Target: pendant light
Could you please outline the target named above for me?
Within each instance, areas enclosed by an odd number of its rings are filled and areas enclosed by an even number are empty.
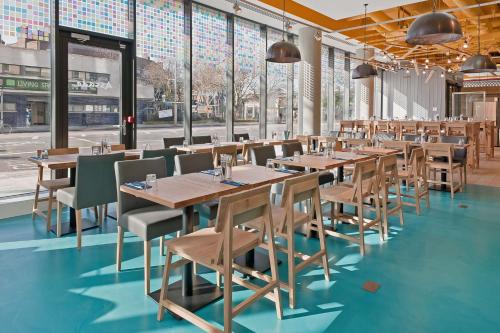
[[[363,64],[359,65],[353,70],[352,75],[352,79],[358,79],[367,78],[371,76],[377,76],[377,70],[370,64],[366,63],[366,36],[367,14],[367,8],[368,4],[364,4],[365,8],[364,17],[364,35],[363,58]]]
[[[477,54],[468,58],[461,66],[460,71],[464,73],[473,73],[494,72],[498,71],[496,65],[488,55],[481,55],[480,42],[480,11],[477,20],[477,27],[478,47]],[[480,8],[479,3],[477,8]]]
[[[285,41],[285,25],[286,21],[285,10],[285,0],[283,0],[283,14],[282,18],[283,22],[282,41],[277,42],[270,46],[267,52],[266,57],[266,61],[270,62],[279,63],[293,63],[301,61],[301,56],[300,51],[297,46],[292,43]]]
[[[461,26],[456,17],[450,14],[442,12],[436,12],[436,0],[432,0],[433,8],[432,12],[419,17],[414,21],[413,21],[408,30],[406,38],[406,42],[412,45],[420,45],[443,44],[459,40],[463,37]]]

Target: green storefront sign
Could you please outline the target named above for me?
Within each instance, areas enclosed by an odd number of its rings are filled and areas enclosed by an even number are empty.
[[[7,90],[37,91],[44,92],[50,90],[50,81],[41,79],[40,80],[34,79],[17,78],[7,77],[0,77],[0,88]],[[89,94],[97,94],[97,87],[81,87],[78,85],[70,82],[68,84],[68,88],[70,92],[75,92]]]
[[[44,80],[28,79],[20,78],[0,77],[0,86],[4,89],[12,90],[43,91],[50,91],[50,84],[48,80]]]

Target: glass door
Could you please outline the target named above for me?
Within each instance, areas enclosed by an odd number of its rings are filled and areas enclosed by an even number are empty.
[[[122,105],[122,55],[120,51],[107,48],[87,45],[80,43],[68,43],[68,119],[69,131],[68,143],[70,147],[88,147],[99,144],[103,139],[112,144],[120,144],[120,129]]]

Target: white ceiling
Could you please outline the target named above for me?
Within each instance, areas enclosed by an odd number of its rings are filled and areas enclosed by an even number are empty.
[[[414,0],[294,0],[294,1],[332,18],[337,20],[362,14],[364,13],[364,3],[368,4],[367,12],[372,12],[409,4],[419,2]]]

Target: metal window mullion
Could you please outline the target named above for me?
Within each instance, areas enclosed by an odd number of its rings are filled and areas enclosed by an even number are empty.
[[[293,101],[294,83],[295,67],[293,63],[287,65],[287,95],[286,120],[286,129],[292,133],[293,133]],[[291,33],[287,35],[288,42],[294,43],[294,37]]]
[[[329,46],[328,51],[328,71],[327,80],[328,78],[327,87],[327,124],[328,132],[333,131],[335,127],[335,99],[334,88],[335,90],[334,83],[334,48]]]
[[[260,33],[261,47],[264,46],[263,55],[258,61],[261,61],[260,72],[260,107],[259,124],[259,138],[266,138],[267,134],[267,63],[265,59],[265,54],[267,50],[267,27],[264,25],[260,25]]]
[[[184,113],[183,122],[185,139],[191,143],[192,131],[192,4],[193,6],[192,0],[184,0],[184,65]]]
[[[234,90],[235,92],[234,86],[235,82],[234,77],[234,54],[235,56],[234,47],[234,26],[235,22],[234,15],[227,14],[227,46],[230,52],[229,56],[227,56],[226,81],[226,124],[227,140],[228,142],[233,141],[234,127],[234,109],[235,101]]]

